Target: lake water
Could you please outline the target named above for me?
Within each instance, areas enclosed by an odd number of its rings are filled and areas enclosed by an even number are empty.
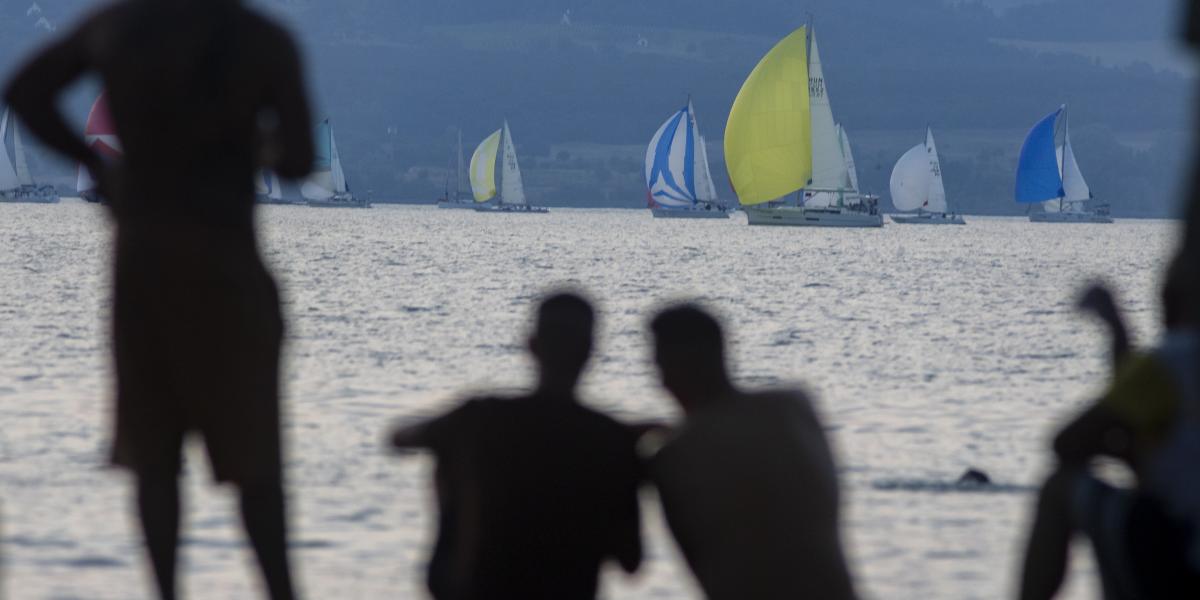
[[[308,598],[421,597],[433,515],[427,456],[389,456],[381,442],[390,424],[435,413],[474,389],[524,386],[532,375],[521,345],[532,303],[544,289],[567,282],[592,292],[603,314],[598,354],[585,384],[587,401],[629,419],[676,416],[655,379],[643,326],[652,309],[674,299],[700,298],[727,319],[738,380],[748,386],[803,384],[814,393],[838,451],[845,499],[845,536],[861,593],[874,598],[996,598],[1011,594],[1035,486],[1047,466],[1046,440],[1055,425],[1104,387],[1106,342],[1096,325],[1072,312],[1078,287],[1097,276],[1114,281],[1141,343],[1157,335],[1156,285],[1176,232],[1171,221],[1122,221],[1109,226],[1032,224],[1022,219],[972,218],[966,227],[889,226],[875,231],[749,228],[740,214],[728,222],[654,221],[646,211],[556,210],[548,215],[503,215],[389,206],[357,211],[284,206],[260,211],[264,251],[283,289],[289,326],[286,383],[289,483],[299,579]],[[108,258],[112,227],[99,207],[69,202],[50,206],[0,205],[0,498],[4,587],[9,598],[140,598],[150,596],[125,474],[103,468],[112,377],[107,354]],[[189,598],[244,598],[257,587],[229,491],[211,487],[203,460],[192,454],[183,562]],[[648,492],[645,499],[649,561],[636,579],[608,573],[604,583],[609,598],[694,598],[695,590]],[[969,466],[981,467],[1002,485],[992,492],[948,492],[942,488]],[[1076,560],[1067,598],[1093,597],[1090,560]]]

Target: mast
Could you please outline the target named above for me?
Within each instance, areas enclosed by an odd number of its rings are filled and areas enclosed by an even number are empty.
[[[459,202],[461,195],[461,184],[463,169],[462,136],[462,131],[460,127],[457,133],[457,165],[455,179],[455,189],[454,202]]]

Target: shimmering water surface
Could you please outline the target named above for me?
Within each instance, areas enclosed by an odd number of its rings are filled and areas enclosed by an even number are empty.
[[[651,309],[675,298],[701,298],[728,320],[738,380],[749,386],[801,383],[814,392],[838,450],[845,491],[845,532],[854,571],[864,596],[880,598],[996,598],[1010,594],[1034,486],[1047,464],[1044,442],[1054,423],[1078,408],[1106,381],[1105,342],[1096,326],[1070,309],[1079,285],[1098,275],[1115,282],[1141,342],[1157,334],[1156,284],[1176,230],[1171,222],[1123,221],[1111,226],[1031,224],[1022,219],[973,218],[967,227],[890,226],[874,231],[749,228],[740,215],[727,222],[654,221],[645,211],[557,210],[548,215],[502,215],[391,206],[365,210],[270,207],[260,212],[264,251],[284,291],[289,327],[286,386],[289,480],[299,578],[308,598],[420,597],[432,520],[428,457],[391,457],[381,443],[389,424],[434,413],[473,389],[524,386],[532,375],[521,345],[532,302],[546,287],[569,282],[591,291],[602,309],[602,340],[585,388],[588,401],[626,418],[675,417],[655,379],[643,326]],[[98,207],[68,202],[55,206],[0,206],[0,483],[5,589],[11,598],[142,598],[149,591],[125,475],[103,468],[112,377],[107,352],[109,222]],[[244,598],[257,587],[229,491],[210,487],[203,459],[193,453],[183,556],[189,598]],[[645,500],[649,561],[635,579],[606,575],[607,598],[691,598],[697,595],[648,493]],[[974,494],[945,490],[968,465],[984,468],[1003,486]],[[1068,597],[1091,597],[1090,561],[1077,560]]]

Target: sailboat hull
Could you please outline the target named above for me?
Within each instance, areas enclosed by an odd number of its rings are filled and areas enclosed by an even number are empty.
[[[654,218],[671,219],[729,219],[729,211],[722,209],[706,208],[708,209],[673,209],[653,208],[651,211]]]
[[[891,221],[896,224],[937,225],[965,225],[966,223],[962,216],[956,214],[936,213],[924,213],[915,215],[890,215]]]
[[[523,204],[499,204],[493,205],[485,204],[474,207],[474,211],[484,213],[501,213],[524,214],[545,214],[549,212],[548,207],[535,206]]]
[[[338,194],[326,199],[315,200],[311,199],[305,202],[306,206],[322,208],[371,208],[371,203],[367,200],[357,198],[349,194]]]
[[[452,201],[439,200],[437,203],[437,208],[442,209],[470,210],[474,210],[477,208],[474,202],[450,202]]]
[[[1114,222],[1113,218],[1108,215],[1090,212],[1063,212],[1057,213],[1044,212],[1030,214],[1029,218],[1031,222],[1045,223],[1090,223],[1109,224]]]
[[[0,203],[25,203],[50,204],[59,202],[60,198],[53,186],[45,185],[25,185],[16,189],[0,192]]]
[[[863,212],[857,212],[844,209],[814,209],[790,206],[770,207],[751,206],[741,209],[746,213],[749,225],[770,226],[860,228],[881,228],[884,223],[882,215]]]

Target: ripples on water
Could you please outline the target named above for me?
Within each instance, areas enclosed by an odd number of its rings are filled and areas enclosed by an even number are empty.
[[[1097,275],[1113,280],[1142,342],[1156,334],[1156,284],[1175,229],[1163,221],[1123,221],[1114,226],[1032,224],[1020,219],[974,218],[968,227],[889,227],[876,231],[748,228],[739,215],[729,222],[654,221],[645,211],[557,210],[548,215],[491,215],[408,207],[381,207],[366,211],[271,206],[260,212],[265,251],[284,292],[290,328],[286,384],[296,558],[308,597],[410,597],[420,594],[432,516],[426,459],[389,457],[382,448],[383,431],[394,420],[433,414],[470,389],[522,386],[532,376],[521,346],[531,304],[546,287],[570,283],[588,289],[600,303],[603,334],[585,392],[591,401],[626,418],[673,417],[671,406],[656,384],[643,330],[649,309],[679,298],[701,298],[728,321],[739,380],[752,386],[801,382],[815,393],[840,454],[849,549],[864,595],[882,598],[995,598],[1010,594],[1031,493],[1045,465],[1045,439],[1054,423],[1078,408],[1106,380],[1105,343],[1096,325],[1073,314],[1072,301],[1080,285]],[[102,469],[111,378],[106,352],[108,222],[94,206],[66,203],[56,206],[0,206],[0,468],[7,589],[12,597],[142,598],[147,589],[124,475]],[[230,494],[209,488],[202,459],[189,480],[189,512],[183,561],[191,597],[244,597],[254,586]],[[696,594],[647,494],[650,563],[637,581],[607,577],[610,598],[690,598]],[[968,465],[983,468],[1002,486],[997,493],[959,493],[947,487]],[[1069,596],[1083,598],[1095,594],[1081,559]]]

